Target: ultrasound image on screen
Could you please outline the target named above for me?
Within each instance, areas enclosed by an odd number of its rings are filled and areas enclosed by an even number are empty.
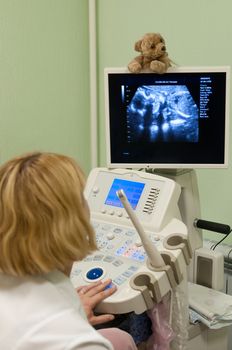
[[[128,142],[136,142],[139,140],[143,140],[149,142],[198,142],[199,138],[199,111],[196,103],[195,102],[186,85],[146,85],[138,87],[127,108],[127,136]]]
[[[228,75],[226,71],[186,71],[172,72],[160,75],[152,73],[141,74],[121,73],[108,73],[108,93],[109,143],[109,166],[116,164],[121,166],[138,168],[143,166],[160,167],[174,167],[195,166],[193,165],[223,164],[225,159],[225,144],[226,117],[228,108],[227,93],[227,81]]]

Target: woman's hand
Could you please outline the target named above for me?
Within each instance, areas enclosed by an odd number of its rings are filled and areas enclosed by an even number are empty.
[[[82,286],[81,286],[76,289],[78,294],[80,298],[85,311],[89,322],[91,325],[95,325],[103,323],[108,322],[114,319],[114,315],[110,314],[95,315],[93,310],[97,305],[99,303],[106,298],[113,294],[116,290],[116,286],[113,286],[109,288],[105,289],[112,281],[109,279],[103,282],[101,281],[98,282],[92,283],[90,285]]]

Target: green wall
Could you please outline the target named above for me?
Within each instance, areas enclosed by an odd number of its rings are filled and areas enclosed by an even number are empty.
[[[174,1],[166,0],[161,1],[153,0],[98,0],[98,57],[99,79],[99,106],[100,128],[99,142],[100,156],[100,163],[105,165],[104,114],[103,67],[125,67],[131,59],[137,55],[133,48],[136,41],[147,32],[160,32],[165,38],[170,58],[180,66],[228,65],[232,65],[232,47],[229,42],[232,35],[232,26],[231,22],[232,4],[230,0],[193,0],[178,0]],[[198,175],[202,214],[202,218],[209,220],[228,223],[232,226],[232,169],[231,164],[227,170],[197,170]],[[203,232],[208,237],[218,239],[223,238],[218,234]],[[228,237],[225,243],[232,242]],[[230,139],[230,155],[232,150]]]
[[[68,154],[78,159],[86,171],[90,169],[89,94],[88,4],[87,0],[0,0],[0,163],[19,153],[36,150],[51,151]]]
[[[0,163],[19,153],[35,150],[55,151],[67,154],[77,158],[87,173],[91,168],[90,154],[89,52],[88,31],[88,0],[0,0]],[[136,54],[133,48],[135,41],[147,32],[161,32],[166,39],[169,55],[179,65],[232,65],[232,48],[229,41],[232,36],[231,14],[232,10],[231,0],[178,0],[174,1],[166,0],[96,0],[97,14],[97,53],[99,117],[99,133],[98,137],[100,165],[105,165],[105,142],[103,72],[104,67],[124,67]],[[232,202],[232,167],[225,170],[197,170],[198,175],[203,218],[232,224],[231,214]],[[230,155],[232,150],[230,141]],[[214,237],[210,232],[209,237]]]

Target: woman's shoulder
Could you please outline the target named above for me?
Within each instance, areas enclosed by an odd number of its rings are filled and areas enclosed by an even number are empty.
[[[47,349],[52,344],[58,349],[74,349],[83,347],[96,349],[112,349],[110,343],[91,327],[87,321],[85,316],[78,296],[69,279],[61,273],[57,272],[53,272],[47,275],[33,277],[17,278],[6,276],[0,277],[0,302],[1,314],[0,319],[4,320],[4,327],[1,331],[0,340],[0,349],[4,348],[4,341],[10,342],[13,348],[17,345],[19,350],[22,343],[22,349],[31,349],[35,343],[42,349]]]

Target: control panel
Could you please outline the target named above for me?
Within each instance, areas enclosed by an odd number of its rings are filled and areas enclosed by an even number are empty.
[[[94,168],[91,172],[88,178],[85,193],[91,212],[91,216],[106,221],[127,224],[129,218],[120,201],[116,192],[122,189],[125,193],[131,206],[134,210],[138,218],[145,228],[158,232],[169,222],[171,218],[176,217],[180,218],[179,210],[177,204],[181,191],[180,186],[172,180],[160,176],[139,171],[120,169],[109,170],[104,168]]]
[[[148,257],[138,233],[117,195],[117,191],[123,190],[133,210],[141,224],[151,244],[160,251],[166,250],[163,243],[166,237],[177,232],[187,236],[186,227],[180,219],[178,204],[180,188],[173,180],[139,171],[122,169],[110,170],[103,168],[97,168],[92,170],[87,180],[85,191],[85,196],[89,204],[92,224],[95,230],[98,251],[86,257],[83,261],[74,263],[71,274],[71,280],[75,287],[108,278],[112,278],[112,283],[117,286],[117,291],[99,305],[99,312],[126,313],[134,310],[138,313],[145,311],[146,306],[141,299],[141,293],[131,287],[131,280],[139,274],[151,272],[159,282],[160,294],[166,294],[170,288],[166,274],[162,271],[151,271],[147,263]],[[180,250],[173,249],[172,254],[180,256]]]

